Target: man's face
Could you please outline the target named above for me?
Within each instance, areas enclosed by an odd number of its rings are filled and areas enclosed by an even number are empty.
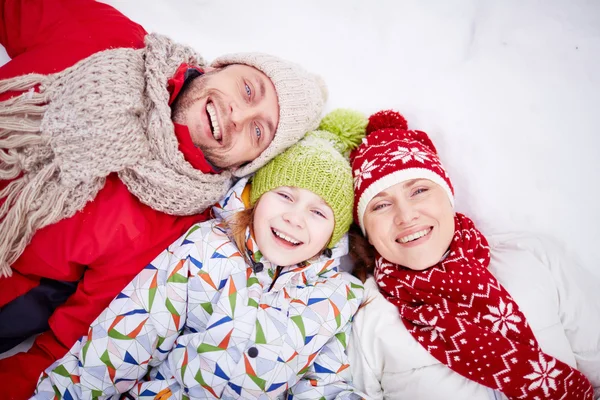
[[[264,73],[250,66],[237,64],[214,70],[208,69],[206,73],[192,81],[186,90],[179,95],[173,110],[173,121],[188,127],[193,143],[200,148],[208,161],[219,168],[236,168],[257,158],[269,145],[273,139],[279,120],[279,105],[274,85]]]

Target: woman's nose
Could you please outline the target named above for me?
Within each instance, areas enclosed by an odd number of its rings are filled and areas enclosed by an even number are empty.
[[[413,221],[418,215],[417,210],[409,205],[404,205],[400,206],[396,206],[396,211],[394,215],[394,223],[397,225],[402,225],[407,224]]]

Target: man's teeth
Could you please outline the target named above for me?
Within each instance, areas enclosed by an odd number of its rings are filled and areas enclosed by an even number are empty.
[[[220,140],[222,137],[219,126],[217,117],[216,116],[216,111],[212,103],[208,103],[206,106],[206,109],[210,118],[213,129],[213,136],[215,140]]]
[[[301,243],[302,242],[297,241],[294,239],[274,229],[272,229],[273,233],[278,237],[294,245],[297,245]]]
[[[426,235],[430,232],[431,228],[428,228],[423,230],[406,236],[399,239],[398,241],[403,244],[417,239],[422,237]]]

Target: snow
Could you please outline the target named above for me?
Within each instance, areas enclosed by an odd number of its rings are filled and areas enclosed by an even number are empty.
[[[193,46],[209,61],[224,53],[239,51],[260,51],[272,53],[298,62],[322,76],[329,85],[328,110],[339,107],[352,107],[368,114],[386,108],[393,108],[405,114],[411,128],[425,130],[433,139],[455,186],[457,210],[472,217],[484,233],[527,230],[547,234],[559,239],[583,265],[599,276],[600,208],[598,204],[600,163],[596,153],[600,147],[598,121],[600,103],[600,2],[589,0],[506,0],[502,1],[448,0],[345,1],[305,0],[301,2],[272,1],[162,0],[106,0],[149,31],[156,31]],[[0,62],[7,60],[6,54],[0,54]]]

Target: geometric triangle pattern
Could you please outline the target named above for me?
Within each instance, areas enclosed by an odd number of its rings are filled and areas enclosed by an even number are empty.
[[[354,398],[347,356],[345,351],[353,317],[363,299],[363,286],[358,280],[338,270],[339,260],[347,251],[347,239],[343,239],[333,250],[332,257],[318,256],[299,265],[284,268],[276,275],[277,267],[264,258],[247,231],[248,247],[254,260],[259,259],[265,268],[256,273],[227,235],[220,219],[198,223],[160,254],[130,282],[91,325],[87,335],[78,340],[69,353],[46,369],[38,383],[35,399],[94,399],[127,393],[134,398],[149,399],[279,398],[286,399]],[[221,204],[220,211],[227,212],[243,207],[240,194],[246,181],[240,180]]]

